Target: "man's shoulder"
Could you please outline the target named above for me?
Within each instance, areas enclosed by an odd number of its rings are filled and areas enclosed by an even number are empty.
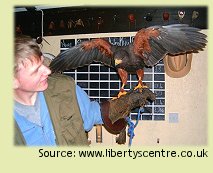
[[[58,80],[62,81],[66,81],[66,80],[70,81],[74,81],[75,80],[71,77],[70,76],[58,73],[53,73],[55,74],[51,74],[48,79],[49,80],[57,80],[58,82]]]
[[[75,82],[73,78],[67,75],[59,74],[51,74],[48,78],[48,89],[50,90],[52,89],[57,90],[59,91],[64,90],[75,87]]]

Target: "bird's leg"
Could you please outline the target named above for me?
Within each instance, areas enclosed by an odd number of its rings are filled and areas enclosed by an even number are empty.
[[[135,90],[140,89],[141,93],[143,88],[149,88],[145,85],[144,85],[142,81],[144,76],[144,70],[140,69],[136,71],[138,78],[138,85],[133,89]]]
[[[122,87],[121,87],[119,92],[117,96],[118,97],[113,97],[112,100],[114,100],[121,97],[121,96],[126,94],[127,93],[124,89],[125,84],[122,84]]]
[[[124,88],[127,83],[128,73],[124,70],[120,68],[117,69],[119,70],[117,70],[122,82],[122,85],[118,94],[117,97],[113,98],[113,100],[122,96],[123,95],[125,95],[127,93],[124,89]]]
[[[125,84],[123,82],[121,89],[120,87],[120,91],[117,97],[119,98],[120,97],[123,95],[125,95],[127,93],[124,89]]]

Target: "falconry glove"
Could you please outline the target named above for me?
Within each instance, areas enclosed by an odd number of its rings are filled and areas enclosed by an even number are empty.
[[[101,107],[102,117],[104,123],[103,125],[108,132],[114,134],[120,134],[124,137],[123,133],[126,128],[127,123],[125,119],[125,117],[129,116],[132,110],[138,107],[144,107],[145,103],[146,105],[148,101],[154,101],[156,97],[154,93],[147,88],[143,88],[142,92],[141,89],[133,90],[129,91],[126,95],[123,95],[117,99],[105,101],[106,102],[101,103]]]

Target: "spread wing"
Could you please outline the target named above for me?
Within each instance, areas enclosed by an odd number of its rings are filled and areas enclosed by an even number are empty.
[[[70,48],[62,52],[52,61],[50,65],[50,69],[54,72],[63,71],[71,69],[75,69],[83,66],[88,65],[94,61],[96,62],[100,62],[108,66],[113,67],[114,67],[114,61],[112,61],[112,57],[113,53],[111,49],[113,47],[110,43],[103,39],[92,39],[94,40],[82,42],[81,44],[80,44]]]
[[[201,30],[200,29],[192,27],[187,26],[189,25],[183,24],[173,24],[175,25],[161,26],[157,26],[149,27],[149,28],[138,31],[136,35],[133,43],[134,47],[134,53],[139,56],[143,58],[144,58],[144,63],[148,66],[153,66],[156,64],[168,54],[175,55],[185,53],[193,52],[197,52],[205,47],[207,42],[206,37],[208,37],[204,34],[199,32]]]

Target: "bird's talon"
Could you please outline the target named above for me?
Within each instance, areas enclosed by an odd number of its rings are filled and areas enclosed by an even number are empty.
[[[144,85],[139,83],[134,89],[134,90],[138,90],[141,94],[143,92],[141,91],[145,88],[148,88],[148,86]]]
[[[122,96],[127,94],[127,92],[125,91],[120,91],[117,96],[118,97],[112,97],[111,101],[112,100],[114,100],[120,98]]]
[[[138,88],[139,92],[142,93],[143,89],[144,88]]]
[[[133,89],[136,90],[142,88],[143,88],[143,84],[142,86],[140,83]]]
[[[115,100],[119,98],[117,97],[112,97],[111,101],[112,100]]]
[[[127,92],[126,91],[122,91],[121,93],[120,91],[117,97],[117,98],[121,98],[120,97],[127,94]]]

